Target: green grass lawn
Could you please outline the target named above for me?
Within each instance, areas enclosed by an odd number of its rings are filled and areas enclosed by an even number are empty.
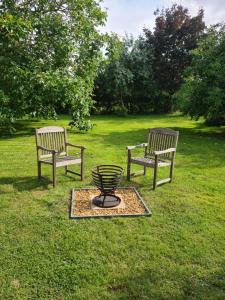
[[[133,116],[125,118],[104,116],[99,116],[92,118],[96,125],[90,132],[82,134],[69,130],[69,142],[87,146],[85,158],[85,180],[81,183],[77,177],[65,177],[63,168],[57,170],[58,185],[54,190],[49,182],[37,180],[34,128],[49,125],[68,126],[68,118],[62,117],[57,121],[24,121],[19,123],[16,135],[0,137],[0,299],[122,299],[225,299],[225,128],[205,127],[201,121],[196,122],[177,115],[167,116]],[[154,191],[151,188],[153,174],[152,169],[148,169],[147,176],[136,177],[129,183],[124,179],[122,186],[132,185],[137,187],[153,214],[153,217],[74,220],[68,219],[68,206],[70,195],[70,189],[91,186],[91,167],[100,163],[113,163],[126,167],[126,146],[144,142],[148,127],[169,127],[180,131],[173,184],[165,184]],[[51,167],[43,167],[43,174],[50,176]],[[165,171],[159,170],[159,176],[163,176]]]

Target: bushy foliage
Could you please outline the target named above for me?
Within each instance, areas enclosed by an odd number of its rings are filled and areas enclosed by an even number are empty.
[[[108,36],[106,50],[105,54],[105,58],[100,69],[95,85],[95,97],[97,104],[98,109],[109,112],[118,111],[118,106],[121,114],[123,110],[126,111],[125,106],[125,100],[129,97],[130,93],[130,85],[132,81],[133,74],[132,74],[127,66],[127,56],[128,46],[126,42],[124,44],[115,33],[114,33]]]
[[[118,105],[121,111],[133,113],[149,112],[162,113],[166,113],[174,110],[174,103],[172,95],[179,89],[182,81],[184,70],[190,65],[192,57],[189,51],[197,47],[197,42],[202,35],[205,27],[203,20],[203,10],[200,10],[197,16],[193,17],[189,14],[188,10],[180,5],[175,4],[170,8],[156,11],[155,28],[153,32],[145,27],[144,32],[144,36],[135,40],[131,37],[127,37],[121,40],[115,35],[110,37],[105,63],[96,81],[95,98],[97,102],[97,108],[101,107],[107,111],[114,111],[115,105],[118,112]]]
[[[89,0],[59,0],[55,1],[41,0],[14,0],[10,1],[1,1],[0,32],[0,74],[0,117],[1,123],[9,123],[16,118],[20,118],[26,115],[38,117],[52,118],[56,116],[56,107],[69,106],[72,117],[70,124],[82,130],[86,130],[91,124],[86,119],[89,115],[90,108],[93,104],[92,95],[94,80],[100,57],[103,38],[96,29],[98,25],[103,24],[105,16],[99,5],[99,1]]]
[[[185,68],[191,64],[191,57],[190,50],[197,48],[197,42],[202,35],[205,27],[203,20],[203,10],[200,10],[196,17],[192,17],[187,9],[180,5],[175,4],[170,8],[155,11],[156,18],[155,21],[155,27],[153,32],[146,28],[144,30],[146,47],[150,52],[154,51],[152,68],[153,72],[153,77],[158,90],[158,95],[153,109],[157,112],[168,112],[173,110],[173,100],[172,95],[179,89],[182,82],[182,78]]]
[[[128,113],[136,113],[151,109],[150,103],[153,97],[154,92],[154,85],[152,80],[151,65],[151,56],[145,49],[144,42],[142,38],[134,40],[132,36],[127,36],[121,40],[115,33],[108,37],[108,45],[106,49],[106,57],[96,81],[95,96],[97,104],[97,108],[107,112],[111,112],[122,115],[126,115]]]
[[[135,113],[152,112],[154,111],[154,106],[155,100],[157,96],[157,91],[155,82],[153,76],[153,71],[152,67],[153,63],[153,49],[146,48],[145,42],[143,38],[139,37],[135,42],[134,40],[132,49],[130,53],[130,61],[129,65],[131,70],[133,74],[133,80],[131,90],[130,105],[131,109],[130,110]]]
[[[208,123],[213,124],[225,124],[225,51],[224,53],[225,45],[225,25],[220,26],[215,26],[210,28],[206,36],[199,44],[198,48],[193,51],[193,60],[191,66],[187,69],[185,82],[180,91],[175,95],[181,105],[181,109],[192,117],[197,119],[201,116],[205,117]]]

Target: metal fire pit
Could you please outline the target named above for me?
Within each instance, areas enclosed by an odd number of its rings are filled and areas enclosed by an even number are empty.
[[[118,206],[120,204],[121,200],[118,196],[115,195],[115,191],[122,179],[123,174],[124,170],[120,167],[115,165],[98,165],[92,169],[92,175],[94,183],[100,191],[100,195],[95,197],[93,200],[93,204],[94,204],[99,207],[105,208],[109,208]]]

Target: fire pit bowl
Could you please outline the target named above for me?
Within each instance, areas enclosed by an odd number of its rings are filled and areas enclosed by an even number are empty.
[[[100,195],[95,197],[92,201],[94,205],[104,208],[110,208],[118,206],[120,204],[121,200],[118,196],[115,195],[115,191],[122,179],[123,174],[124,170],[120,167],[115,165],[98,165],[92,169],[92,175],[94,184],[95,184],[100,191]]]

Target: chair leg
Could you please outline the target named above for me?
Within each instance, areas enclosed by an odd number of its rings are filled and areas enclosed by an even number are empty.
[[[84,177],[84,151],[82,148],[81,153],[81,167],[80,171],[81,173],[80,172],[81,176],[81,181],[83,181]]]
[[[130,175],[131,171],[131,164],[129,161],[127,164],[127,180],[130,181],[131,177]]]
[[[157,163],[154,168],[154,172],[153,185],[153,190],[155,190],[157,185],[157,174],[158,168]]]
[[[52,173],[53,177],[53,187],[57,186],[56,185],[56,155],[54,152],[53,157],[52,171],[53,175]]]
[[[56,167],[54,163],[52,168],[53,182],[53,187],[57,186],[56,185]]]
[[[66,165],[65,168],[65,174],[67,174],[68,167]]]
[[[41,164],[42,163],[38,162],[38,179],[41,179]]]
[[[174,167],[174,163],[172,162],[171,161],[170,172],[170,184],[172,182],[173,174]]]
[[[81,166],[81,181],[83,181],[84,177],[84,166],[83,161],[82,159]]]
[[[148,167],[144,166],[144,170],[143,175],[146,175],[146,172],[147,168]]]
[[[127,167],[127,180],[130,181],[130,177],[131,167],[131,161],[130,163],[131,156],[131,152],[132,151],[128,150],[128,154]]]

